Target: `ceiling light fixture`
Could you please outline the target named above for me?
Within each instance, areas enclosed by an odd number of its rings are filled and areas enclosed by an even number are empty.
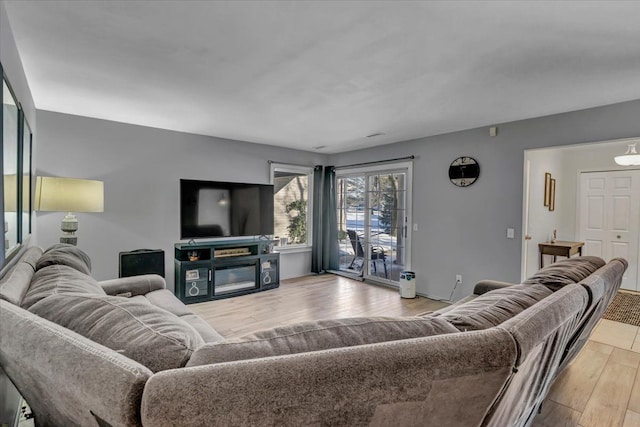
[[[640,156],[636,149],[636,143],[629,144],[626,152],[624,155],[616,156],[614,159],[617,164],[623,166],[640,166]]]

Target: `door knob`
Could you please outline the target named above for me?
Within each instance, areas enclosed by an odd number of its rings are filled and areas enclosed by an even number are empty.
[[[524,239],[527,240],[532,240],[532,236],[527,234],[527,235],[524,236]]]
[[[617,235],[617,239],[621,239],[621,235]]]

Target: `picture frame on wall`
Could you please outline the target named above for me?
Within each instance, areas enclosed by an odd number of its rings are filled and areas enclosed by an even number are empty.
[[[544,204],[545,208],[550,206],[551,184],[551,173],[546,172],[548,173],[545,173],[544,196]]]
[[[556,179],[551,179],[550,182],[550,192],[549,207],[549,211],[554,211],[555,209],[555,197],[556,183]]]

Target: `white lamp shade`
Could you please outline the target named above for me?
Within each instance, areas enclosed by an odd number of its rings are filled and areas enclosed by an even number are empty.
[[[616,156],[614,159],[617,164],[623,166],[636,166],[640,165],[640,156],[636,149],[636,143],[631,143],[633,144],[629,144],[627,151],[624,155]]]
[[[37,177],[36,185],[35,204],[35,209],[39,211],[80,212],[104,212],[104,185],[102,181],[82,179],[54,177]]]

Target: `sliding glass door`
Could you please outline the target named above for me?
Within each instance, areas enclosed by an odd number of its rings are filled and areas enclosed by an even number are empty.
[[[409,244],[410,238],[410,170],[410,164],[392,168],[387,167],[374,167],[358,170],[337,171],[337,224],[339,247],[340,270],[368,278],[391,283],[398,282],[400,272],[410,268]]]

